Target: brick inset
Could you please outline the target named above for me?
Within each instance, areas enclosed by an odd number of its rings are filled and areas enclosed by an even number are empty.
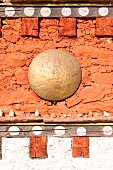
[[[73,137],[72,140],[72,156],[75,157],[89,157],[89,138],[87,137]]]
[[[101,18],[96,18],[96,36],[113,36],[113,17],[103,17]]]
[[[29,154],[30,152],[30,157],[33,158],[46,158],[47,156],[47,137],[43,136],[41,137],[30,137],[30,147],[29,150],[30,148]]]
[[[76,36],[76,18],[60,18],[59,27],[59,36]]]
[[[38,37],[38,18],[22,18],[22,36],[31,36]]]

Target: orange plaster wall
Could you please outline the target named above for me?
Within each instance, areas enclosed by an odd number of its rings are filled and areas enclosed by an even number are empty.
[[[69,114],[76,115],[79,113],[84,114],[88,114],[91,110],[94,114],[97,113],[102,116],[104,110],[109,112],[113,116],[113,42],[112,38],[113,34],[113,18],[104,18],[104,21],[102,18],[82,19],[74,19],[76,18],[68,19],[63,18],[49,19],[35,19],[30,21],[30,18],[23,19],[19,18],[13,19],[2,19],[2,26],[1,30],[2,34],[0,40],[0,107],[5,114],[8,114],[12,108],[15,112],[17,116],[23,114],[28,115],[38,109],[42,116],[46,114],[57,113],[58,115],[63,114]],[[57,105],[52,105],[51,102],[40,99],[31,89],[28,82],[28,78],[27,78],[29,66],[33,58],[41,52],[48,49],[52,49],[54,48],[65,50],[70,52],[76,57],[80,64],[82,71],[82,82],[77,92],[71,97],[62,102],[58,102]]]

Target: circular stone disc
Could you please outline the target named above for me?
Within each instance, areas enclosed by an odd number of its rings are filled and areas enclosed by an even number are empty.
[[[51,49],[53,50],[47,50],[41,53],[34,58],[30,65],[28,75],[28,79],[31,87],[36,94],[42,98],[48,100],[53,101],[57,101],[62,100],[70,96],[76,91],[80,84],[81,80],[81,70],[79,64],[74,56],[73,56],[69,53],[65,51],[56,49]]]

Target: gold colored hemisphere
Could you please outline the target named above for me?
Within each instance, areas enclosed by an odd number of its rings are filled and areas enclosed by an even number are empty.
[[[50,49],[52,50],[47,50],[41,53],[34,58],[31,63],[29,68],[28,77],[29,82],[31,87],[36,94],[42,98],[51,101],[59,101],[69,97],[77,90],[80,84],[82,75],[80,66],[78,62],[75,57],[68,52],[62,50],[56,49]]]

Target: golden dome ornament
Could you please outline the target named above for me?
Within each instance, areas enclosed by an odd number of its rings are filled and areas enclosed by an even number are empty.
[[[62,50],[56,49],[50,49],[52,50],[47,50],[41,53],[34,58],[31,63],[29,68],[28,77],[29,83],[34,92],[40,97],[46,100],[53,101],[59,101],[69,97],[77,90],[80,84],[82,75],[80,66],[78,62],[75,57],[68,52]]]

